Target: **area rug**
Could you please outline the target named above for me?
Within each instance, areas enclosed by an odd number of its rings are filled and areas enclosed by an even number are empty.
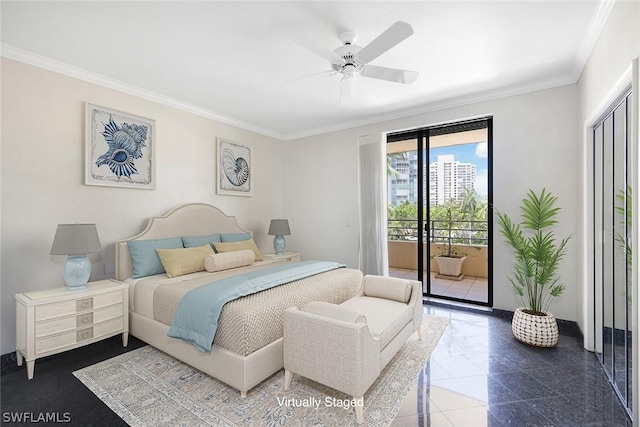
[[[295,375],[289,392],[283,390],[284,370],[278,372],[248,392],[247,397],[242,399],[238,391],[150,346],[146,346],[74,372],[75,376],[113,411],[131,426],[357,426],[352,397]],[[404,398],[417,378],[448,324],[448,318],[424,315],[422,327],[424,339],[419,341],[415,332],[392,360],[364,396],[364,415],[366,426],[386,426],[392,423]]]

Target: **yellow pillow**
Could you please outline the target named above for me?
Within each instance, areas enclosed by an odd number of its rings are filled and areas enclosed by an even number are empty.
[[[205,270],[204,259],[209,255],[215,253],[209,244],[198,247],[171,249],[155,249],[166,272],[167,277],[171,278],[174,277]]]
[[[237,251],[249,249],[255,253],[255,261],[260,261],[264,260],[263,256],[260,251],[257,247],[253,239],[241,241],[235,242],[213,242],[216,251],[221,253]]]

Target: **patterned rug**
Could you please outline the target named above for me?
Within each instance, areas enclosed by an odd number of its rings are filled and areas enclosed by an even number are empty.
[[[242,399],[239,392],[150,346],[146,346],[74,372],[75,376],[112,410],[131,426],[341,426],[357,426],[351,397],[299,376],[294,376],[290,391],[283,392],[284,370],[280,371],[249,391],[246,398]],[[448,324],[445,318],[424,315],[422,326],[424,339],[419,341],[414,333],[364,396],[364,414],[366,426],[388,426],[393,421],[404,398],[415,381]]]

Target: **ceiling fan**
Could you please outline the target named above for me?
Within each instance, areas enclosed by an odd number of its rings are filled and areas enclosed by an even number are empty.
[[[355,79],[358,74],[363,77],[383,80],[405,84],[410,84],[418,78],[418,72],[372,65],[369,63],[413,34],[413,29],[407,22],[397,21],[367,45],[363,47],[353,44],[356,38],[356,33],[352,31],[342,32],[338,37],[344,44],[332,51],[309,37],[296,39],[302,46],[330,61],[331,74],[342,73],[341,84],[341,100],[353,100],[355,96]]]

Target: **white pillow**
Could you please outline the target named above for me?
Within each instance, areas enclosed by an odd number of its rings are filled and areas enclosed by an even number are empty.
[[[206,257],[204,261],[205,269],[209,272],[221,271],[223,270],[250,265],[255,261],[255,252],[249,249],[245,250],[212,254]]]

